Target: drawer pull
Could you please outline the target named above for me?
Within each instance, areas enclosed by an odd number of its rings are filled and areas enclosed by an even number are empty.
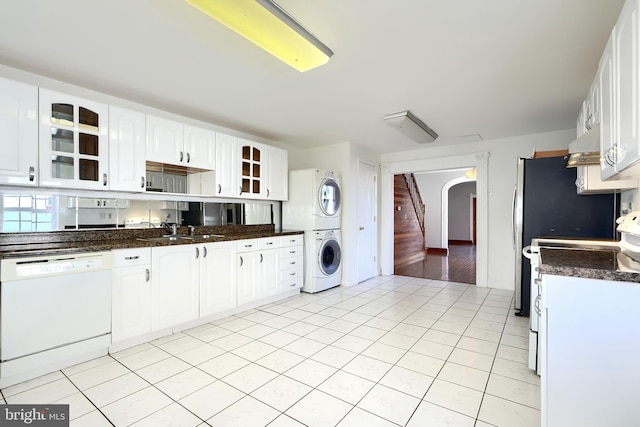
[[[273,245],[273,242],[266,242],[266,245]]]
[[[296,283],[292,283],[291,285],[290,283],[290,287],[295,287],[298,285]]]
[[[290,265],[294,265],[297,263],[295,261],[291,261],[290,264]]]
[[[125,257],[125,260],[135,260],[141,258],[138,256],[129,256]]]
[[[288,275],[292,276],[295,276],[296,274],[297,273],[293,272]]]
[[[250,248],[254,246],[251,244],[249,245],[244,245],[245,248]]]
[[[291,254],[295,254],[297,252],[294,250],[288,252]]]

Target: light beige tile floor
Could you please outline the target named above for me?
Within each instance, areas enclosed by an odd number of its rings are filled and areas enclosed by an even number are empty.
[[[512,316],[512,292],[456,283],[399,276],[379,276],[352,288],[338,287],[315,295],[303,294],[207,324],[1,390],[6,403],[70,403],[72,426],[271,426],[337,426],[540,426],[540,381],[527,367],[527,319]]]

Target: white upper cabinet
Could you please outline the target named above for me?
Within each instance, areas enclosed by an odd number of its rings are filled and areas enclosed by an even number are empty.
[[[265,146],[265,156],[266,160],[265,171],[265,182],[266,192],[265,197],[270,200],[284,201],[288,200],[288,152],[280,148]]]
[[[184,150],[186,154],[185,160],[183,164],[190,167],[208,170],[214,170],[216,165],[215,160],[215,147],[216,133],[210,130],[188,125],[184,125]]]
[[[640,37],[638,25],[639,13],[638,0],[628,0],[624,6],[600,61],[599,72],[600,89],[601,143],[602,160],[601,173],[602,179],[612,178],[621,179],[635,174],[627,169],[640,160],[640,123],[638,119],[640,88],[638,83],[640,44]]]
[[[2,150],[2,156],[0,156],[0,184],[25,185],[33,186],[37,185],[38,147],[38,87],[0,78],[0,146]]]
[[[213,170],[215,166],[215,132],[205,129],[187,125],[175,121],[154,116],[147,115],[146,152],[146,160],[161,163],[209,170]]]
[[[216,133],[216,142],[215,147],[216,153],[215,157],[216,165],[215,169],[216,187],[215,196],[224,197],[240,197],[239,175],[238,142],[237,137],[220,133]]]
[[[110,190],[145,192],[146,165],[145,148],[145,114],[113,106],[109,106],[109,150]]]
[[[182,165],[186,158],[184,148],[184,127],[182,123],[154,116],[146,115],[146,160],[161,163],[177,165]]]
[[[108,107],[104,104],[40,88],[39,97],[39,109],[40,125],[39,142],[40,184],[44,186],[101,190],[109,190],[108,169]]]
[[[600,88],[600,137],[601,161],[601,178],[604,180],[610,178],[615,174],[615,170],[612,155],[615,149],[614,136],[614,89],[613,50],[613,34],[612,34],[605,48],[599,64],[598,77]]]

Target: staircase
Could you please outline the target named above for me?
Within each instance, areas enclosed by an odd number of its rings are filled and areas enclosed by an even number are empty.
[[[410,176],[408,181],[405,175],[394,175],[394,267],[405,265],[410,263],[422,261],[425,257],[424,238],[424,205],[421,200],[412,174],[405,174]],[[413,185],[413,191],[409,188]],[[422,212],[419,216],[417,211]],[[418,203],[413,203],[415,199]]]

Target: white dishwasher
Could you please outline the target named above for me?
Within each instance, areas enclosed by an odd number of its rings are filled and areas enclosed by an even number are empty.
[[[59,369],[69,364],[105,353],[110,343],[111,321],[111,252],[91,252],[65,255],[7,258],[0,262],[0,385],[5,386],[12,382],[11,377],[19,381],[29,376],[29,372],[36,375],[46,371]]]

